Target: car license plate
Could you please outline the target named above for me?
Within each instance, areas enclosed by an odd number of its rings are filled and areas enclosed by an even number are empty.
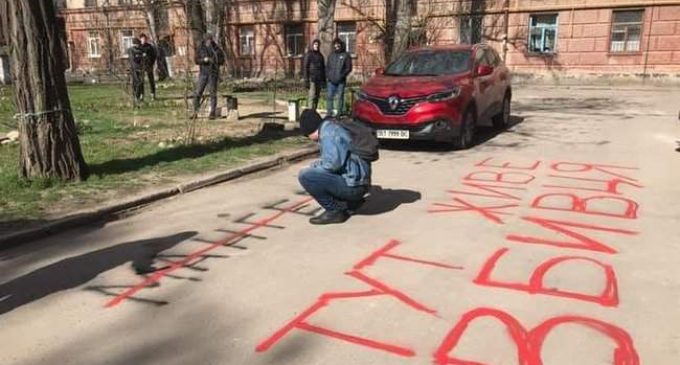
[[[410,135],[408,130],[377,130],[376,132],[377,138],[384,139],[409,139]]]

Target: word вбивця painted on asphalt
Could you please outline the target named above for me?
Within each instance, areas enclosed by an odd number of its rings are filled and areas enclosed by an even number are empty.
[[[539,167],[545,166],[549,183],[540,186],[551,190],[531,199],[531,213],[520,217],[520,222],[526,222],[557,234],[550,237],[512,233],[505,237],[509,242],[515,244],[541,245],[580,253],[552,256],[536,266],[527,282],[504,281],[495,274],[496,266],[513,251],[511,247],[501,247],[487,259],[474,281],[478,285],[493,288],[499,288],[586,302],[608,307],[616,307],[619,303],[616,274],[614,268],[605,262],[606,256],[618,253],[613,244],[592,237],[592,232],[601,232],[613,239],[635,235],[639,232],[613,226],[589,224],[586,218],[596,216],[623,221],[637,219],[638,203],[625,196],[629,191],[642,188],[638,181],[629,174],[637,168],[593,163],[551,162],[533,161],[527,164],[518,164],[489,158],[475,165],[481,170],[468,174],[462,182],[466,190],[450,190],[454,204],[436,204],[429,212],[474,213],[495,224],[504,224],[522,199],[521,195],[536,178]],[[598,332],[613,341],[615,348],[611,361],[616,365],[639,365],[639,358],[629,334],[618,326],[593,318],[569,315],[550,318],[529,331],[509,313],[490,308],[477,308],[463,314],[458,322],[448,334],[434,354],[435,364],[472,364],[472,360],[457,358],[453,354],[468,325],[480,317],[494,318],[504,324],[517,348],[519,364],[542,365],[541,351],[543,342],[553,329],[564,324],[578,325]],[[589,265],[600,269],[604,283],[602,293],[595,295],[545,286],[543,280],[548,271],[565,263],[573,270],[581,265]],[[545,211],[555,211],[576,214],[583,219],[571,220],[547,218],[540,214]],[[604,256],[596,258],[584,255],[588,253]],[[489,198],[496,200],[490,204]]]
[[[474,281],[476,285],[493,289],[520,291],[532,295],[544,295],[566,300],[573,300],[606,307],[617,307],[619,301],[615,269],[606,262],[606,256],[618,253],[613,244],[591,236],[593,232],[605,233],[613,239],[635,235],[639,232],[606,225],[587,223],[587,217],[598,217],[621,221],[637,219],[638,203],[625,196],[629,189],[638,189],[643,187],[629,174],[637,168],[591,163],[551,162],[533,161],[527,164],[520,164],[489,158],[475,165],[479,169],[468,174],[462,180],[463,189],[451,190],[451,202],[433,204],[430,213],[474,214],[488,223],[503,225],[510,219],[544,229],[553,235],[548,237],[513,233],[506,235],[508,244],[534,245],[555,250],[569,250],[569,254],[554,255],[536,266],[526,282],[504,281],[496,271],[496,267],[512,259],[526,261],[512,255],[512,247],[501,247],[492,252],[479,270]],[[549,318],[531,329],[527,329],[511,314],[494,308],[476,307],[463,313],[434,352],[434,363],[439,364],[480,364],[472,359],[457,358],[454,353],[469,324],[481,318],[496,319],[505,326],[516,347],[518,363],[524,365],[543,365],[541,354],[543,342],[553,329],[566,324],[575,325],[599,333],[616,345],[611,360],[614,365],[638,365],[640,361],[629,334],[617,325],[584,316],[566,315]],[[369,291],[325,293],[314,304],[257,346],[259,352],[266,351],[295,329],[301,330],[400,356],[411,357],[417,355],[412,348],[356,336],[309,324],[307,319],[335,300],[348,300],[383,295],[390,295],[412,309],[433,316],[438,316],[436,310],[400,291],[362,273],[361,268],[375,263],[377,259],[390,258],[447,269],[461,269],[450,265],[390,254],[400,243],[392,241],[356,265],[347,275],[366,283]],[[571,270],[587,265],[599,269],[604,283],[602,292],[597,295],[544,286],[543,279],[546,273],[568,262]],[[550,190],[530,200],[531,214],[516,216],[514,212],[519,207],[530,185],[536,182],[539,168],[546,169],[549,182],[540,186]],[[548,218],[541,214],[548,211],[576,214],[583,219],[571,220]],[[598,255],[596,259],[585,254]]]

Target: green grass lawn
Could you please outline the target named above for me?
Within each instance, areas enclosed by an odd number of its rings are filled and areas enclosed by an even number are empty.
[[[17,144],[0,146],[0,227],[15,226],[25,221],[40,219],[55,212],[62,213],[87,207],[106,200],[156,185],[180,180],[184,176],[232,167],[255,157],[270,155],[288,149],[308,144],[307,140],[279,130],[264,130],[255,136],[236,138],[215,135],[201,143],[185,144],[168,142],[167,147],[159,146],[159,140],[164,140],[164,136],[182,135],[187,123],[185,108],[172,99],[148,103],[140,109],[131,109],[129,97],[120,85],[100,85],[92,86],[78,85],[69,88],[73,112],[78,126],[81,146],[92,175],[86,182],[68,184],[55,181],[24,181],[18,177],[19,148]],[[0,89],[0,132],[6,132],[13,127],[12,117],[15,112],[10,88]],[[160,90],[160,95],[169,95]],[[180,91],[175,89],[175,94],[180,95]]]

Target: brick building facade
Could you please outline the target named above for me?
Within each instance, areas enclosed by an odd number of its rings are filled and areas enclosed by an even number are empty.
[[[680,1],[656,0],[460,0],[453,1],[419,0],[411,11],[411,45],[468,43],[483,42],[490,44],[504,56],[509,67],[517,73],[557,75],[608,74],[680,76]],[[224,9],[227,19],[223,32],[227,39],[230,73],[235,77],[264,77],[275,72],[293,75],[299,72],[303,53],[316,35],[317,17],[316,1],[257,1],[231,0]],[[132,36],[148,31],[144,11],[135,0],[67,0],[66,8],[60,11],[64,19],[69,52],[70,72],[75,73],[125,70],[126,65],[124,49],[130,44]],[[367,77],[383,63],[383,36],[384,2],[379,0],[337,0],[335,19],[336,35],[346,41],[354,58],[356,77]],[[193,50],[182,4],[174,3],[164,12],[165,24],[158,37],[166,52],[173,73],[180,74],[193,68],[191,62]]]

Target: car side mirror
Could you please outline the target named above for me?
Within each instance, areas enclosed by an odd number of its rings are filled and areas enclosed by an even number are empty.
[[[487,76],[493,73],[494,72],[494,68],[492,66],[486,65],[479,65],[476,70],[477,77],[478,76]]]
[[[380,67],[375,70],[375,75],[383,75],[384,73],[384,68],[382,67]]]

